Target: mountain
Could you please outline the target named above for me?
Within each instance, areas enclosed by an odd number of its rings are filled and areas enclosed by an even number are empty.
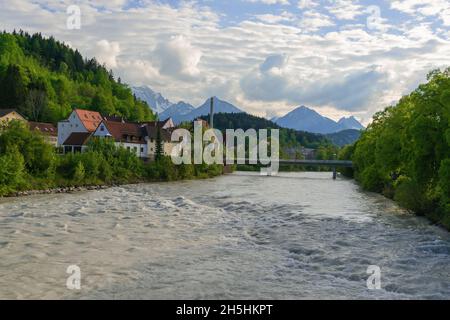
[[[346,129],[348,130],[343,130],[338,132],[325,135],[325,137],[335,145],[341,147],[347,145],[352,144],[357,141],[360,137],[362,132],[360,131],[362,130],[352,129]]]
[[[248,114],[244,112],[239,113],[215,113],[214,118],[214,127],[224,132],[227,129],[241,129],[245,130],[252,128],[256,130],[272,128],[273,129],[279,129],[280,147],[283,151],[288,148],[300,149],[301,147],[316,148],[329,145],[330,141],[324,135],[307,132],[293,130],[293,129],[282,128],[275,123],[267,119]],[[209,121],[209,116],[206,115],[199,117],[204,120]]]
[[[341,118],[338,122],[338,126],[339,125],[341,130],[353,129],[357,130],[361,130],[365,128],[354,116],[351,116],[347,118],[345,117]]]
[[[311,109],[304,106],[300,106],[287,114],[285,116],[274,119],[277,124],[283,127],[289,128],[302,131],[325,134],[333,133],[348,129],[362,129],[364,128],[353,116],[348,118],[343,118],[336,122],[333,120],[323,116]]]
[[[202,105],[188,113],[184,115],[178,116],[176,122],[174,118],[174,123],[178,123],[186,121],[191,121],[199,117],[210,114],[210,99],[208,98]],[[214,97],[214,113],[243,113],[243,111],[231,104],[216,97]]]
[[[135,96],[145,102],[149,105],[153,112],[160,114],[173,105],[168,99],[164,98],[161,94],[154,91],[148,86],[144,86],[140,87],[133,87],[132,90]]]
[[[339,125],[334,121],[328,118],[322,116],[315,111],[304,106],[300,106],[284,116],[277,119],[276,122],[280,126],[297,130],[305,131],[324,134],[335,132],[339,131]]]
[[[159,116],[160,119],[166,119],[170,117],[172,118],[174,122],[178,123],[181,119],[180,120],[181,117],[186,115],[193,111],[195,109],[191,104],[180,101],[179,103],[173,104],[163,111]]]

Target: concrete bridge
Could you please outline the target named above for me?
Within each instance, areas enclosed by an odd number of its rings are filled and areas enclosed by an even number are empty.
[[[337,173],[336,168],[339,167],[346,167],[351,168],[353,167],[353,163],[352,161],[342,160],[292,160],[280,159],[278,161],[280,165],[290,165],[313,166],[317,166],[332,167],[333,169],[333,179],[335,180],[337,177]],[[245,159],[245,164],[249,162],[249,159]],[[243,161],[244,159],[237,159]]]

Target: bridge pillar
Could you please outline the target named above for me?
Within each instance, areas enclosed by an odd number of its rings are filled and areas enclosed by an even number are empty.
[[[336,167],[333,167],[333,180],[336,180],[337,178],[337,172]]]

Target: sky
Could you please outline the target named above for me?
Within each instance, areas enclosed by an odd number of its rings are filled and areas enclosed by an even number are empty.
[[[173,0],[83,0],[0,0],[0,28],[9,31],[17,29],[51,35],[77,49],[86,57],[95,57],[125,82],[133,86],[147,85],[173,102],[182,100],[198,106],[211,96],[217,96],[232,103],[250,113],[271,118],[282,115],[301,105],[305,105],[333,119],[353,115],[367,125],[374,113],[393,103],[425,81],[429,71],[450,66],[450,0],[226,0],[199,0],[195,1]]]

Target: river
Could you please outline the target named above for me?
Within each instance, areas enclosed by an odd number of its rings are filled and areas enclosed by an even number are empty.
[[[282,173],[276,177],[262,177],[256,174],[240,172],[208,180],[133,185],[69,194],[40,195],[20,198],[0,199],[0,298],[31,299],[311,299],[450,299],[450,234],[421,218],[406,213],[394,203],[379,195],[363,192],[353,181],[341,178],[333,182],[330,173]],[[381,290],[368,290],[366,283],[369,264],[381,267]],[[66,286],[69,265],[79,266],[81,273],[81,290],[69,290]]]

